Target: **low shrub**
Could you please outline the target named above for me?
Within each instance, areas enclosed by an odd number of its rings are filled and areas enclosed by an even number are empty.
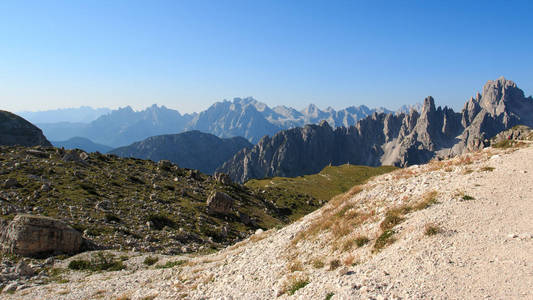
[[[309,280],[307,279],[301,279],[296,281],[289,287],[288,292],[289,295],[293,295],[296,291],[304,287],[309,284]]]
[[[116,271],[121,270],[126,268],[121,260],[115,260],[114,256],[110,255],[106,255],[100,252],[96,254],[96,257],[92,257],[91,260],[73,260],[68,264],[68,268],[73,270],[96,271]]]
[[[381,250],[387,246],[395,242],[396,239],[394,237],[395,231],[391,229],[389,230],[385,230],[376,240],[374,246],[374,252],[379,251]]]
[[[176,261],[167,261],[165,264],[161,265],[159,264],[154,267],[157,269],[162,269],[171,268],[173,267],[182,265],[186,263],[186,261],[184,260],[180,260]]]
[[[365,245],[369,242],[369,239],[365,236],[360,236],[355,239],[356,246],[361,247]]]
[[[332,260],[331,260],[329,264],[329,270],[331,271],[336,269],[341,266],[341,264],[340,260],[336,259]]]
[[[147,256],[144,260],[143,263],[148,266],[151,266],[155,264],[159,259],[158,257]]]
[[[424,234],[428,236],[430,236],[438,234],[442,232],[442,230],[438,225],[430,223],[429,223],[425,225]]]

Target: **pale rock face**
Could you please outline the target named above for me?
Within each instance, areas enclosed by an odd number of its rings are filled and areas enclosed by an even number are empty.
[[[466,103],[461,113],[457,113],[449,108],[436,107],[433,97],[426,98],[420,111],[412,110],[407,113],[388,114],[375,112],[347,128],[332,128],[326,124],[313,125],[282,131],[271,137],[262,138],[252,149],[240,151],[230,160],[224,163],[218,170],[229,174],[233,180],[241,182],[254,178],[261,178],[273,176],[295,176],[316,173],[329,164],[336,165],[347,163],[375,166],[382,165],[404,166],[425,163],[435,157],[448,157],[489,146],[488,140],[499,132],[518,124],[533,126],[533,98],[524,98],[524,93],[512,82],[501,77],[497,80],[487,82],[483,89],[483,94],[478,94]],[[310,105],[303,113],[309,115],[315,115],[319,112]]]
[[[0,234],[0,239],[3,251],[24,256],[35,256],[59,253],[63,253],[72,254],[80,251],[83,242],[81,233],[72,228],[61,221],[46,217],[29,215],[17,215],[10,223],[3,228]]]

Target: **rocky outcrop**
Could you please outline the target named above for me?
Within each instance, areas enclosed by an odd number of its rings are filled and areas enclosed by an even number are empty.
[[[218,183],[225,185],[230,185],[233,183],[230,176],[224,173],[216,172],[213,175],[213,179]]]
[[[52,146],[43,134],[41,130],[26,120],[16,115],[9,112],[0,110],[0,145],[4,145],[11,146],[15,145],[26,146]]]
[[[80,251],[83,241],[81,233],[72,228],[61,221],[47,217],[30,215],[17,215],[8,225],[3,228],[0,234],[0,240],[4,252],[26,256],[39,256],[63,253],[72,254]]]
[[[214,191],[208,196],[207,202],[208,214],[231,214],[235,200],[224,192]]]
[[[487,82],[482,92],[468,101],[460,114],[449,108],[436,107],[433,97],[425,98],[421,111],[412,110],[408,113],[393,114],[375,113],[357,122],[355,126],[333,128],[326,123],[282,131],[272,137],[264,137],[254,148],[242,150],[218,169],[230,175],[233,180],[243,182],[249,179],[276,176],[295,176],[316,173],[329,164],[336,165],[348,163],[374,166],[379,165],[389,165],[404,166],[424,163],[435,157],[449,157],[468,151],[483,148],[489,144],[488,139],[503,130],[519,124],[533,126],[533,98],[525,97],[523,92],[512,82],[502,77],[497,80]]]
[[[500,143],[508,141],[533,141],[533,129],[527,126],[522,125],[518,125],[506,130],[499,133],[490,140],[491,145],[497,145]]]
[[[126,147],[118,148],[109,152],[123,157],[132,157],[157,161],[162,160],[168,160],[179,165],[181,167],[200,170],[202,173],[212,174],[218,166],[230,158],[241,149],[253,147],[246,139],[239,137],[224,139],[218,138],[217,136],[197,131],[191,131],[179,134],[171,135],[154,136]]]

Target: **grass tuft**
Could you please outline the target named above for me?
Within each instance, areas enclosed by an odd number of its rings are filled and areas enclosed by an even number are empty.
[[[382,233],[376,240],[374,244],[374,252],[378,252],[380,251],[387,246],[393,244],[396,240],[394,237],[395,231],[391,229],[392,230],[387,230]]]
[[[438,234],[442,232],[443,231],[438,225],[431,223],[429,223],[425,225],[424,232],[425,235],[430,236]]]
[[[147,256],[144,260],[143,263],[148,266],[151,266],[155,264],[159,259],[158,257]]]
[[[364,236],[360,236],[355,239],[355,243],[358,247],[362,247],[367,244],[368,244],[370,240],[369,239],[368,237]]]
[[[155,266],[156,269],[160,269],[173,268],[173,267],[182,265],[186,263],[186,261],[184,260],[179,260],[177,261],[168,261],[163,265],[159,264]]]

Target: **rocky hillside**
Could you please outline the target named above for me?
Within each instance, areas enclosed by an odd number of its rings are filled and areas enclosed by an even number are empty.
[[[287,207],[281,207],[250,189],[232,182],[220,173],[213,177],[194,170],[181,168],[167,161],[156,162],[145,160],[120,158],[116,156],[95,153],[89,154],[79,150],[66,151],[54,148],[0,147],[0,212],[2,220],[10,220],[18,214],[42,215],[61,220],[83,233],[84,237],[105,248],[122,249],[132,249],[170,253],[194,252],[200,250],[215,249],[235,242],[247,236],[259,228],[265,229],[288,222]],[[321,203],[302,203],[297,206],[305,206],[304,211],[309,212],[319,207]]]
[[[0,110],[0,145],[6,145],[10,146],[14,145],[29,146],[34,146],[38,145],[45,146],[51,146],[50,142],[45,137],[40,129],[24,119],[16,115],[9,112]]]
[[[196,169],[204,173],[213,174],[216,168],[221,165],[239,151],[245,148],[250,148],[254,146],[245,139],[240,137],[221,139],[214,135],[195,131],[189,131],[182,134],[154,136],[139,142],[134,143],[128,146],[115,149],[109,152],[123,157],[132,157],[156,161],[163,160],[168,160],[184,168]]]
[[[86,253],[55,264],[51,267],[59,277],[56,283],[30,287],[31,283],[19,288],[15,283],[5,287],[15,294],[4,294],[7,299],[76,299],[96,297],[112,299],[243,299],[486,299],[532,299],[533,229],[531,221],[533,186],[533,148],[529,140],[517,141],[512,138],[506,148],[487,148],[479,152],[464,154],[451,159],[413,166],[380,176],[335,198],[322,208],[284,228],[260,232],[243,241],[214,254],[199,257],[177,256],[150,257],[155,266],[144,263],[148,257],[132,253],[107,253],[114,256],[124,255],[124,270],[111,272],[77,271],[72,268],[89,259]]]
[[[425,98],[421,112],[412,110],[407,114],[395,114],[375,113],[368,117],[357,122],[356,126],[333,128],[323,121],[320,125],[309,125],[280,132],[272,137],[265,137],[251,149],[244,149],[223,165],[219,170],[228,174],[235,180],[242,182],[250,179],[277,176],[294,176],[316,173],[329,164],[338,165],[346,163],[375,166],[380,165],[388,165],[405,166],[424,163],[435,157],[445,158],[483,147],[489,144],[488,139],[503,130],[519,124],[533,126],[533,99],[525,96],[515,83],[502,77],[494,81],[488,81],[483,89],[483,93],[469,100],[459,114],[448,108],[436,108],[433,97]]]

